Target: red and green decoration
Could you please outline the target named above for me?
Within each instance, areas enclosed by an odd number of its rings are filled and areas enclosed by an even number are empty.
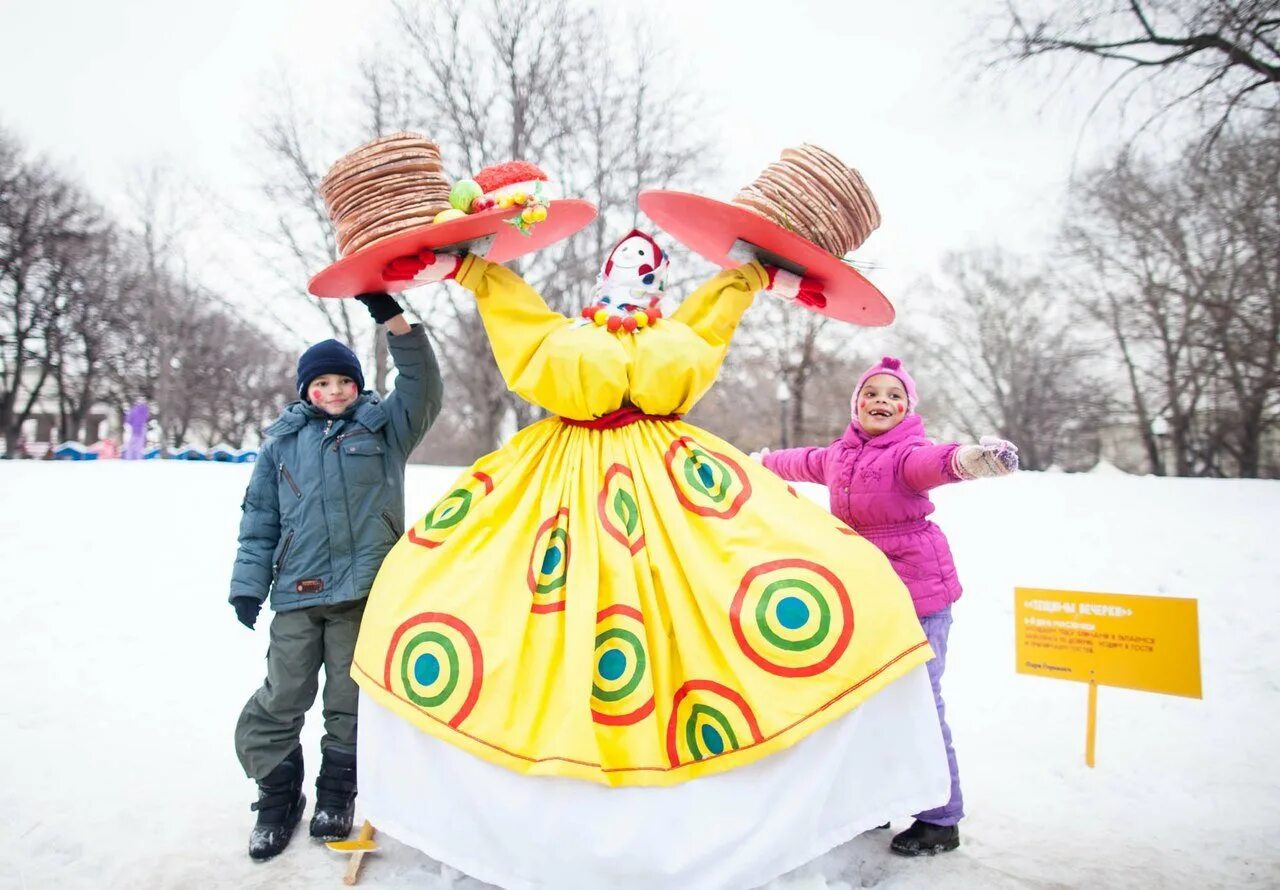
[[[762,670],[783,677],[810,677],[827,671],[847,651],[854,629],[853,609],[847,590],[832,570],[813,561],[797,558],[788,558],[764,563],[749,570],[740,582],[730,608],[730,623],[734,637],[743,653]]]
[[[461,484],[443,498],[417,523],[408,530],[407,537],[412,543],[431,549],[439,547],[464,520],[478,501],[493,491],[493,481],[486,473],[474,472]]]
[[[534,225],[546,219],[551,198],[549,191],[549,180],[545,172],[530,162],[517,160],[488,166],[475,175],[475,179],[463,179],[454,184],[450,192],[450,208],[437,216],[436,223],[492,210],[508,210],[517,206],[521,211],[505,222],[527,236]]]
[[[628,467],[615,463],[606,472],[603,486],[597,500],[598,515],[607,533],[626,548],[631,555],[637,554],[645,545],[633,475]]]
[[[711,680],[689,680],[678,689],[672,700],[666,736],[667,757],[671,767],[703,760],[761,743],[763,737],[755,716],[741,695],[727,686]]]
[[[563,507],[542,523],[537,532],[527,573],[527,581],[532,597],[531,611],[540,614],[564,611],[566,601],[567,575],[570,557],[570,542],[568,526],[569,510]]]
[[[393,634],[386,655],[383,676],[383,687],[423,713],[456,729],[471,712],[479,696],[484,672],[483,659],[478,639],[469,626],[455,616],[437,612],[423,612],[403,622]]]
[[[751,495],[751,484],[741,465],[728,455],[707,449],[688,436],[683,436],[672,442],[664,458],[667,472],[679,501],[687,510],[701,516],[720,519],[729,519],[735,516]]]
[[[592,691],[592,715],[594,722],[602,725],[627,726],[638,722],[651,714],[655,707],[650,666],[646,650],[643,616],[639,610],[630,606],[618,604],[598,612],[594,652],[595,668]]]

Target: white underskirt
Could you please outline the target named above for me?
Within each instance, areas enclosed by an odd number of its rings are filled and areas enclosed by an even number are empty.
[[[359,718],[359,798],[364,814],[376,828],[476,878],[512,890],[634,890],[677,887],[688,890],[755,887],[892,818],[939,806],[948,799],[951,782],[927,670],[922,664],[848,714],[783,751],[731,771],[665,788],[612,788],[577,779],[521,775],[484,761],[418,730],[361,692]]]

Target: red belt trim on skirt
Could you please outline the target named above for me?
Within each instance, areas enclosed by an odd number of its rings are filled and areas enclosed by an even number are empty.
[[[633,406],[627,406],[592,420],[578,420],[560,416],[561,421],[568,425],[598,430],[603,430],[619,428],[644,420],[661,421],[673,421],[681,419],[682,415],[678,414],[660,415],[650,415]]]

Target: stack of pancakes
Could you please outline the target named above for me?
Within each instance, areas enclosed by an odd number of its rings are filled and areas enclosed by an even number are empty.
[[[790,230],[839,258],[857,249],[880,224],[880,214],[874,198],[859,173],[828,152],[816,146],[805,144],[800,147],[784,149],[781,159],[767,167],[754,182],[740,190],[732,202]]]
[[[399,132],[368,142],[339,159],[322,179],[320,191],[336,231],[339,250],[344,257],[382,239],[412,228],[432,223],[436,214],[449,208],[450,185],[443,175],[443,167],[438,146],[418,133]]]

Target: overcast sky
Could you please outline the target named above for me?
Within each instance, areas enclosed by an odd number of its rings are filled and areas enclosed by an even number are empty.
[[[708,127],[723,135],[724,174],[705,191],[726,199],[790,145],[813,141],[861,170],[880,203],[885,221],[860,254],[880,267],[873,277],[895,299],[948,251],[995,244],[1022,251],[1042,251],[1060,218],[1067,176],[1109,138],[1100,123],[1082,130],[1088,104],[1096,95],[1085,80],[1049,100],[1052,80],[1032,70],[973,82],[980,16],[998,15],[1004,0],[900,0],[894,3],[804,0],[770,3],[741,0],[653,0],[636,8],[679,56],[690,80],[708,100]],[[284,70],[313,88],[344,95],[356,57],[390,25],[386,0],[221,0],[216,3],[176,3],[171,0],[42,0],[0,0],[0,122],[81,179],[102,201],[120,203],[130,169],[162,159],[234,201],[253,183],[251,125],[258,119],[276,73]]]

